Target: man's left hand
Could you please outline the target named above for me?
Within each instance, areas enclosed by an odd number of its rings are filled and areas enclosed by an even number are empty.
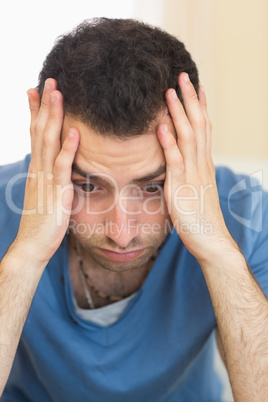
[[[206,97],[203,88],[200,87],[198,97],[187,73],[181,73],[178,80],[182,93],[184,108],[174,89],[169,89],[166,93],[166,100],[176,133],[176,138],[168,129],[167,124],[160,124],[157,133],[159,141],[163,148],[167,165],[166,170],[166,177],[164,189],[165,198],[172,222],[186,248],[200,261],[205,262],[208,258],[211,260],[227,249],[238,248],[226,227],[220,206],[215,175],[215,170],[211,155],[211,125],[207,111]]]

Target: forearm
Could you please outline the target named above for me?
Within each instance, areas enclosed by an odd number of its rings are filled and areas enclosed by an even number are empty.
[[[169,131],[167,125],[160,124],[157,133],[158,138],[165,155],[167,171],[164,192],[171,219],[185,247],[198,261],[202,267],[211,297],[223,346],[230,379],[236,401],[267,401],[268,389],[268,355],[267,351],[268,337],[268,302],[250,272],[243,256],[228,231],[220,205],[214,166],[211,156],[211,125],[207,110],[206,99],[203,88],[199,87],[198,96],[186,73],[181,73],[178,80],[182,95],[184,106],[178,98],[173,88],[166,91],[166,100],[176,133]],[[201,222],[209,223],[210,232],[204,233],[201,229]],[[192,225],[197,225],[198,231],[191,230]],[[227,185],[225,192],[229,191]]]
[[[268,302],[251,273],[243,256],[240,251],[233,249],[215,258],[213,263],[205,263],[201,264],[211,297],[223,348],[228,372],[235,400],[239,402],[267,401],[268,389]]]
[[[3,390],[7,381],[13,362],[16,351],[23,327],[28,314],[31,303],[37,286],[45,266],[37,266],[29,256],[21,249],[12,246],[1,262],[0,267],[0,395],[2,395]]]

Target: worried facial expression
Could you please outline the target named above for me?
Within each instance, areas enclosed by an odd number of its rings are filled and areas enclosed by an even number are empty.
[[[140,267],[146,264],[156,250],[163,242],[170,228],[170,222],[163,191],[165,178],[165,159],[162,149],[155,132],[141,135],[122,140],[116,137],[102,136],[80,121],[68,116],[65,117],[62,135],[64,139],[71,127],[76,127],[80,133],[80,144],[73,164],[72,179],[75,189],[72,213],[70,221],[70,228],[75,236],[87,251],[94,262],[106,269],[114,271],[124,271]],[[172,125],[170,118],[166,115],[160,121]]]

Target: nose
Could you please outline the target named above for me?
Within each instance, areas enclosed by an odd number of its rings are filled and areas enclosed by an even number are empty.
[[[107,237],[109,237],[118,247],[122,248],[126,248],[132,240],[133,241],[138,235],[138,227],[137,220],[135,216],[127,213],[117,204],[110,213],[106,216],[105,227],[106,231],[105,232]]]

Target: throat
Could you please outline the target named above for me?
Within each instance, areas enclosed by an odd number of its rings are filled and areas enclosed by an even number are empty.
[[[74,295],[76,299],[78,306],[84,309],[89,309],[89,303],[87,295],[88,292],[95,308],[97,308],[105,306],[126,298],[140,289],[143,283],[141,278],[145,275],[143,270],[137,275],[132,275],[127,277],[121,273],[116,273],[111,277],[105,270],[101,275],[92,275],[92,280],[86,282],[79,274],[80,277],[71,279],[73,286]]]
[[[91,297],[94,305],[94,309],[104,307],[111,304],[116,303],[116,301],[107,300],[97,296],[95,294],[91,293]],[[81,293],[82,292],[78,293],[77,294],[75,297],[77,305],[82,309],[88,310],[90,308],[89,305],[88,301],[84,293],[81,294]],[[123,300],[128,297],[134,294],[136,292],[134,292],[124,297],[120,300]]]

